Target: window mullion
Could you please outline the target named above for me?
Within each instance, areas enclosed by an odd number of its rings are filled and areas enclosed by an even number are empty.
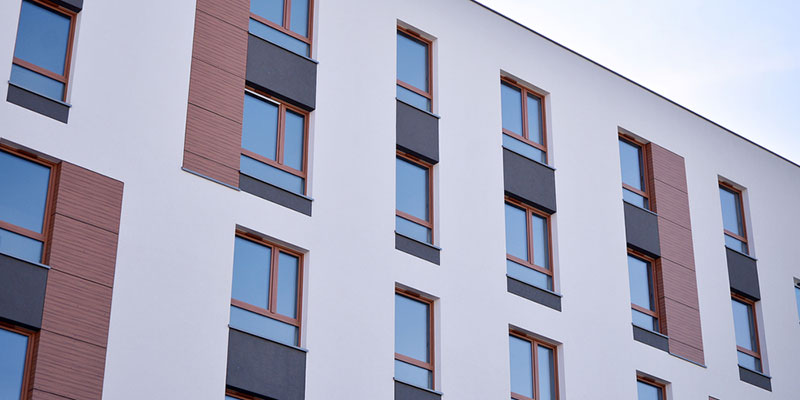
[[[275,247],[271,247],[270,274],[269,294],[269,299],[268,310],[276,314],[277,314],[277,306],[278,270],[279,258],[280,250]]]
[[[522,108],[522,131],[523,137],[530,140],[530,136],[528,124],[527,103],[527,92],[525,88],[519,87],[521,96]]]
[[[290,30],[291,12],[291,0],[284,0],[284,6],[283,23],[283,27],[287,29],[288,30]]]
[[[284,162],[284,153],[285,131],[285,125],[286,115],[287,109],[285,105],[281,103],[278,110],[278,118],[276,152],[276,161],[283,166]]]
[[[534,249],[533,230],[532,226],[533,218],[533,214],[530,210],[524,209],[526,213],[526,229],[527,233],[528,257],[527,261],[533,265],[535,265]]]
[[[534,341],[528,341],[531,345],[532,351],[532,360],[533,382],[534,385],[533,390],[533,398],[537,400],[540,398],[539,393],[539,385],[538,362],[538,344]]]

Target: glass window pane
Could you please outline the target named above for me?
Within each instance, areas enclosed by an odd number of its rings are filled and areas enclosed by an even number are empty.
[[[250,19],[249,26],[249,32],[263,39],[273,43],[295,53],[304,57],[308,57],[310,48],[308,44],[253,19]]]
[[[662,396],[663,396],[661,388],[646,383],[641,381],[637,381],[638,400],[662,400]]]
[[[427,44],[398,32],[397,37],[397,79],[413,86],[423,91],[428,92],[428,51]]]
[[[0,229],[0,253],[6,254],[28,261],[36,263],[41,263],[41,258],[43,247],[42,242],[6,230]]]
[[[281,26],[283,25],[284,4],[284,0],[250,0],[250,10],[252,13],[264,18]]]
[[[537,215],[531,215],[532,225],[534,253],[534,263],[535,265],[549,269],[549,241],[547,227],[547,220]]]
[[[418,94],[399,85],[397,85],[397,98],[402,101],[417,108],[430,112],[431,110],[430,100],[427,98]]]
[[[522,136],[523,134],[522,97],[521,90],[501,82],[502,125],[503,129],[507,130]]]
[[[0,398],[5,399],[20,399],[22,391],[22,383],[24,374],[28,340],[27,336],[6,330],[0,328],[0,362]]]
[[[50,175],[50,168],[13,155],[6,152],[0,151],[0,201],[0,220],[38,233],[42,232]]]
[[[516,153],[535,161],[546,164],[546,156],[544,152],[539,149],[505,134],[503,136],[503,146],[508,149]]]
[[[734,320],[736,341],[737,346],[744,348],[748,350],[755,351],[757,347],[755,341],[755,336],[753,318],[753,311],[751,306],[747,304],[734,299],[732,299],[732,304]]]
[[[657,319],[647,314],[645,314],[634,309],[632,309],[632,323],[637,326],[641,328],[657,332],[658,330],[658,324]]]
[[[724,235],[725,243],[726,247],[727,247],[745,254],[748,254],[748,249],[746,243],[743,242],[726,234]]]
[[[396,216],[396,231],[401,234],[426,243],[431,243],[431,230],[426,227],[398,216]]]
[[[287,110],[286,114],[284,148],[284,164],[297,170],[303,171],[305,120],[305,116]]]
[[[245,332],[281,343],[293,346],[297,346],[297,327],[259,314],[257,314],[231,305],[230,326],[234,328]]]
[[[739,194],[720,187],[720,196],[722,211],[724,229],[734,233],[743,237],[743,232]]]
[[[531,342],[513,336],[509,336],[510,344],[510,359],[511,391],[518,394],[531,398],[533,398],[533,374],[532,351]]]
[[[428,217],[429,213],[428,201],[429,195],[428,169],[405,159],[397,157],[396,162],[396,201],[398,210],[409,214],[425,221],[429,221]]]
[[[652,286],[652,271],[650,263],[639,259],[628,254],[629,281],[631,294],[631,302],[641,307],[654,311],[655,307],[653,299]]]
[[[308,36],[309,4],[309,0],[291,0],[290,28],[291,30],[306,37]]]
[[[297,194],[304,195],[305,191],[305,180],[298,176],[243,155],[240,160],[240,169],[241,173]]]
[[[522,209],[506,203],[505,206],[506,245],[507,253],[523,260],[528,260],[528,237],[526,221],[526,211]]]
[[[433,389],[432,384],[432,375],[431,371],[397,360],[395,360],[395,378],[397,380],[424,388]]]
[[[552,281],[551,277],[543,273],[521,265],[507,259],[507,275],[515,279],[546,290],[552,290]]]
[[[620,158],[622,177],[622,182],[636,189],[644,191],[642,167],[641,148],[621,139],[620,138],[619,143]]]
[[[737,351],[737,356],[738,364],[744,367],[754,371],[761,372],[761,364],[760,360],[750,355]]]
[[[648,208],[648,202],[646,198],[638,194],[624,188],[623,189],[623,199],[627,202],[642,208]]]
[[[298,280],[299,264],[299,258],[286,253],[280,252],[279,256],[277,298],[277,313],[294,318],[298,317],[297,316]]]
[[[527,95],[527,109],[528,125],[529,139],[539,144],[544,144],[543,136],[542,111],[541,98],[531,95]]]
[[[395,352],[424,362],[429,362],[429,335],[430,331],[429,320],[429,304],[415,300],[402,295],[396,294],[395,313]]]
[[[235,241],[232,293],[232,298],[266,309],[268,308],[270,277],[271,248],[236,236]]]
[[[16,85],[41,95],[60,101],[63,99],[65,87],[63,83],[27,69],[12,63],[10,82]]]
[[[21,11],[16,41],[14,56],[60,75],[64,75],[71,20],[69,17],[29,1],[23,1]]]
[[[553,350],[539,345],[537,351],[538,360],[537,369],[538,367],[539,400],[555,400],[555,383],[554,360]]]
[[[232,397],[226,395],[225,398],[225,400],[237,400],[236,398]]]
[[[796,300],[797,304],[798,317],[800,320],[800,287],[795,286],[797,287],[795,287]]]
[[[242,147],[272,160],[276,160],[277,139],[278,125],[278,115],[279,107],[275,104],[261,99],[249,93],[245,95],[242,131]]]

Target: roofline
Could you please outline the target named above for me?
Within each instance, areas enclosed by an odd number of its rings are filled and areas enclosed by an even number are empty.
[[[603,69],[651,93],[672,104],[729,133],[781,159],[800,169],[800,164],[799,164],[737,133],[682,105],[613,70],[577,52],[513,19],[501,13],[482,3],[478,0],[469,0],[472,2],[497,15],[550,42]]]

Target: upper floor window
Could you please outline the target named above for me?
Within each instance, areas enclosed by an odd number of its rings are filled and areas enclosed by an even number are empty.
[[[398,152],[396,160],[396,231],[401,234],[425,243],[433,244],[432,191],[432,166],[402,153]]]
[[[550,248],[550,237],[549,216],[535,209],[506,198],[505,211],[507,262],[507,272],[508,276],[531,285],[548,290],[553,291],[553,272],[551,267],[552,259]]]
[[[285,344],[297,346],[299,342],[302,276],[302,254],[280,246],[257,239],[238,234],[235,239],[235,245],[230,322],[231,327]]]
[[[745,368],[762,373],[762,366],[758,334],[758,329],[756,315],[755,302],[744,297],[732,293],[732,304],[738,360],[739,365]]]
[[[556,380],[557,367],[555,347],[524,335],[512,331],[509,336],[511,389],[511,399],[526,400],[556,400],[558,396]]]
[[[619,146],[623,193],[623,199],[628,202],[642,208],[649,209],[649,196],[647,188],[647,170],[644,158],[645,150],[644,145],[626,137],[619,136]]]
[[[637,394],[638,392],[637,400],[665,400],[664,386],[654,381],[641,377],[637,377]]]
[[[0,150],[0,194],[0,229],[0,252],[33,262],[40,263],[44,261],[45,247],[44,243],[47,239],[49,198],[49,193],[52,187],[50,166],[33,158],[14,155],[6,151]]]
[[[75,13],[54,5],[48,2],[37,0],[23,0],[22,3],[10,79],[11,83],[54,100],[64,101],[66,97],[70,65],[72,43],[75,27]]]
[[[249,31],[253,34],[295,53],[306,57],[310,57],[312,17],[313,4],[312,0],[250,0],[250,18]]]
[[[30,348],[32,347],[32,343],[29,332],[0,323],[0,358],[0,398],[5,399],[24,399],[23,394],[27,392]]]
[[[659,316],[658,312],[655,279],[655,271],[653,261],[640,255],[633,253],[629,251],[628,258],[629,280],[630,285],[632,316],[633,324],[642,328],[653,331],[659,332]]]
[[[544,112],[544,97],[517,84],[512,79],[502,78],[501,86],[503,146],[528,158],[543,163],[547,164],[547,151]]]
[[[730,185],[720,182],[719,188],[723,220],[725,244],[730,248],[745,254],[749,254],[748,250],[747,235],[743,211],[742,192]]]
[[[402,101],[426,111],[432,111],[432,43],[411,30],[398,27],[397,38],[397,98]]]
[[[413,293],[397,290],[395,297],[395,379],[427,389],[434,389],[433,334],[433,312],[432,308],[433,302]]]
[[[242,129],[242,153],[240,163],[240,169],[242,173],[294,193],[302,195],[306,195],[307,177],[308,114],[298,108],[248,90],[245,95]]]

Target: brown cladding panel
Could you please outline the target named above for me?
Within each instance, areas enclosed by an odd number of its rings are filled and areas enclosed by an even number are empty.
[[[665,301],[665,310],[671,318],[671,324],[666,334],[672,338],[694,347],[702,348],[702,336],[696,335],[700,330],[700,319],[695,317],[700,313],[697,309],[688,306],[675,300],[667,298]]]
[[[193,153],[238,171],[239,167],[239,159],[241,152],[241,124],[225,118],[219,115],[190,104],[188,108],[185,144],[185,151]]]
[[[121,208],[123,183],[115,180],[66,162],[61,162],[55,212],[89,224],[115,233],[119,232],[119,213]]]
[[[109,287],[113,286],[115,258],[116,260],[117,234],[113,233],[73,219],[57,214],[54,219],[50,256],[50,265],[53,270],[65,272]]]
[[[221,164],[198,155],[191,152],[185,151],[184,154],[184,158],[183,167],[189,170],[214,179],[237,188],[239,174],[239,170]]]
[[[224,1],[216,0],[197,0],[197,12],[201,11],[207,14],[218,18],[242,30],[248,30],[250,0],[228,0]]]
[[[69,398],[57,395],[39,390],[32,390],[31,400],[73,400]]]
[[[687,268],[681,266],[668,260],[662,260],[662,266],[661,273],[663,281],[663,296],[684,304],[695,309],[699,309],[697,288],[695,272]]]
[[[110,312],[112,288],[108,287],[60,272],[52,269],[48,278],[42,329],[46,330],[103,347],[107,344],[108,327]]]
[[[659,180],[654,180],[653,186],[653,191],[656,202],[655,209],[659,216],[685,228],[691,229],[690,215],[688,207],[686,207],[686,194],[682,192],[670,185],[666,184]]]
[[[196,14],[195,31],[193,50],[193,58],[206,62],[227,72],[244,79],[246,70],[246,61],[248,32],[199,10]]]
[[[244,97],[243,88],[245,84],[244,79],[226,72],[205,62],[194,59],[192,63],[189,94],[189,103],[222,116],[233,121],[241,123]]]
[[[649,144],[652,162],[650,166],[654,179],[659,180],[680,190],[686,193],[688,192],[686,178],[684,159],[680,156],[655,144]]]
[[[670,337],[669,342],[670,353],[677,355],[700,364],[705,364],[704,359],[704,353],[702,348],[697,348],[684,343],[680,341],[674,339]]]
[[[672,261],[690,269],[694,269],[694,262],[692,236],[691,231],[672,222],[663,218],[659,218],[658,221],[661,255],[665,259]]]
[[[102,389],[106,349],[45,330],[41,330],[39,338],[36,369],[33,380],[33,388],[74,399],[101,399]]]

